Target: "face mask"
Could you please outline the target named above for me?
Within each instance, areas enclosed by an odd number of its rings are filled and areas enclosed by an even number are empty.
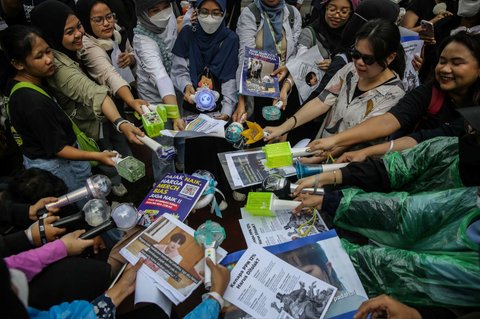
[[[11,282],[13,286],[17,289],[17,296],[24,305],[26,308],[28,305],[28,298],[29,288],[27,279],[25,274],[22,272],[16,269],[9,269],[11,278]]]
[[[480,10],[480,2],[477,1],[479,0],[460,0],[458,3],[458,8],[457,15],[461,17],[472,17],[476,15]]]
[[[198,20],[202,28],[207,34],[211,34],[215,33],[223,22],[223,17],[219,18],[215,18],[210,15],[206,16],[208,17],[203,18],[199,16]]]
[[[158,27],[160,28],[164,28],[168,25],[169,20],[173,13],[173,10],[171,6],[170,7],[159,12],[151,17],[150,16],[150,21]]]
[[[480,186],[480,146],[477,141],[476,137],[472,134],[469,134],[459,139],[459,167],[460,177],[462,181],[465,186]]]

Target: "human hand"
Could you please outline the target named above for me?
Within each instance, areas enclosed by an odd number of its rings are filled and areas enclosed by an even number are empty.
[[[320,138],[322,139],[317,139],[309,143],[308,146],[312,152],[319,151],[332,151],[336,144],[334,137],[335,136],[330,136],[332,137]]]
[[[340,163],[359,162],[363,162],[367,158],[367,154],[362,150],[358,150],[356,151],[352,151],[343,153],[336,161],[336,163]]]
[[[412,60],[412,65],[415,71],[419,71],[423,64],[423,58],[419,55],[415,54]]]
[[[95,154],[94,160],[95,160],[107,166],[114,167],[115,167],[115,161],[112,159],[115,158],[118,154],[118,153],[110,151],[104,151],[102,152],[97,152],[93,153]]]
[[[299,180],[298,180],[296,184],[298,185],[293,193],[294,196],[296,196],[301,193],[301,192],[304,188],[315,187],[315,183],[317,182],[317,187],[321,187],[323,185],[320,185],[319,180],[319,174],[315,175],[314,175],[303,178]]]
[[[149,105],[149,102],[146,101],[142,99],[135,99],[128,103],[129,107],[130,107],[139,114],[141,115],[144,113],[141,107],[143,105]]]
[[[29,208],[29,219],[33,220],[34,221],[38,220],[37,212],[42,209],[45,208],[46,204],[54,202],[56,202],[58,199],[54,197],[47,197],[39,200],[33,205],[32,204]],[[58,212],[60,208],[52,207],[47,210],[52,213],[54,213]]]
[[[61,237],[60,239],[64,244],[67,250],[68,257],[69,256],[73,256],[81,254],[86,248],[91,246],[94,244],[94,240],[92,239],[87,240],[81,239],[78,237],[86,231],[84,230],[77,230],[75,231],[67,234]]]
[[[262,139],[267,142],[274,141],[276,140],[284,134],[283,130],[280,126],[274,127],[268,126],[264,128],[264,132],[266,132],[269,134]]]
[[[243,117],[246,113],[244,105],[238,104],[237,108],[236,109],[232,115],[232,121],[235,122],[240,122],[241,124],[242,115]]]
[[[176,118],[178,119],[173,120],[173,126],[174,130],[178,131],[182,131],[185,130],[186,125],[185,121],[181,118]]]
[[[283,81],[285,79],[289,72],[287,67],[285,66],[281,66],[275,70],[270,74],[272,77],[277,76],[279,82]]]
[[[120,125],[120,131],[125,135],[129,142],[134,143],[139,145],[143,145],[143,143],[137,138],[137,134],[139,136],[145,136],[145,134],[138,128],[131,123],[129,122],[125,122]]]
[[[221,120],[228,121],[230,117],[226,114],[220,113],[222,114],[217,114],[213,117],[216,119]]]
[[[321,61],[317,63],[316,63],[318,68],[323,71],[327,71],[331,63],[331,59],[325,59]]]
[[[59,228],[51,226],[51,224],[60,218],[57,216],[49,216],[44,219],[45,234],[48,242],[52,241],[56,239],[65,232],[65,228]],[[41,246],[41,240],[39,228],[39,221],[34,222],[29,228],[31,232],[34,246]]]
[[[118,57],[117,63],[119,67],[123,69],[135,63],[135,58],[133,54],[134,53],[122,52],[121,52]]]
[[[377,297],[373,298],[362,303],[357,312],[354,316],[354,319],[366,319],[369,314],[371,314],[373,319],[377,318],[396,319],[422,319],[420,313],[415,309],[403,304],[387,295],[382,295]]]
[[[192,104],[196,103],[195,102],[191,97],[191,95],[195,95],[196,92],[195,91],[194,87],[190,84],[189,84],[185,87],[184,92],[184,100],[189,103]]]
[[[454,14],[449,11],[446,11],[446,10],[439,13],[433,18],[429,21],[434,24],[446,17],[451,16]]]
[[[93,245],[92,243],[93,247],[94,254],[98,254],[100,250],[102,250],[106,249],[106,245],[104,241],[101,236],[97,236],[92,239]]]
[[[108,289],[106,293],[111,299],[113,303],[116,307],[127,297],[135,290],[135,283],[137,272],[140,268],[144,262],[144,259],[140,259],[134,266],[130,265],[127,266],[125,271],[121,277],[118,281],[112,288]]]
[[[280,101],[282,102],[281,109],[281,110],[285,110],[288,102],[288,93],[289,89],[283,89],[285,88],[285,84],[284,84],[281,91],[280,92],[280,96],[278,100],[273,100],[273,104],[272,105],[276,106],[276,104]],[[289,82],[285,82],[283,83],[287,83]],[[290,85],[289,83],[288,86]]]
[[[214,264],[210,258],[206,258],[206,262],[211,271],[211,280],[212,284],[211,291],[216,292],[222,297],[226,289],[230,280],[230,271],[225,267],[219,264]]]
[[[301,163],[306,164],[318,164],[322,163],[327,159],[328,155],[321,152],[319,153],[315,153],[311,156],[307,157],[301,157],[296,160],[299,160]]]
[[[294,199],[297,201],[301,201],[301,204],[294,209],[293,211],[295,214],[299,214],[305,208],[313,207],[314,208],[321,210],[321,209],[323,202],[323,195],[314,195],[305,193],[301,193]]]

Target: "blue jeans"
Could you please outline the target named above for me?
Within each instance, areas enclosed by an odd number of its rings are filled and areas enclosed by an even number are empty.
[[[63,180],[68,188],[69,193],[70,192],[85,186],[86,179],[91,176],[91,167],[89,161],[78,161],[59,158],[49,159],[30,159],[23,155],[23,162],[26,169],[34,167],[48,171],[57,177]],[[76,204],[81,208],[87,201],[82,201]]]

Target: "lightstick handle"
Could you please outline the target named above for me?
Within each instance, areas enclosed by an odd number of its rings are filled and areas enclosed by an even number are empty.
[[[206,260],[208,258],[210,258],[215,265],[216,263],[216,249],[213,247],[208,247],[210,248],[205,248],[205,267],[204,282],[205,288],[206,290],[210,290],[212,285],[211,280],[211,270],[208,266]]]
[[[305,147],[303,148],[292,148],[291,150],[292,156],[293,158],[305,156],[309,156],[313,155],[313,154],[310,149],[311,148]]]
[[[271,208],[272,211],[287,210],[292,210],[299,206],[302,203],[299,201],[288,200],[272,199]]]
[[[323,188],[319,188],[307,187],[308,188],[303,188],[301,191],[301,193],[309,193],[315,195],[324,195],[324,193],[325,193]],[[290,185],[290,193],[293,194],[298,186],[298,184],[293,183],[291,184]]]
[[[141,110],[142,108],[143,113],[150,113],[151,111],[147,105],[141,105]]]
[[[350,163],[340,163],[338,164],[325,164],[321,165],[322,169],[322,172],[330,172],[344,167],[348,165]]]
[[[101,234],[115,227],[116,225],[113,219],[111,217],[110,219],[82,234],[79,238],[82,239],[92,239]]]
[[[162,147],[162,145],[157,142],[146,135],[142,137],[137,135],[137,138],[144,144],[152,150],[152,151],[157,152],[158,149]]]
[[[62,218],[58,220],[53,223],[52,224],[53,227],[65,227],[73,223],[81,220],[84,219],[84,212],[82,211],[80,211],[76,213]]]
[[[48,210],[49,209],[54,207],[57,208],[62,207],[75,202],[84,198],[91,196],[90,192],[89,192],[87,187],[83,187],[79,189],[78,189],[60,197],[57,201],[52,203],[46,204],[45,208]]]

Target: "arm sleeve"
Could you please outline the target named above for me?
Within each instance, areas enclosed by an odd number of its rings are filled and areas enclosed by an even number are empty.
[[[340,169],[342,173],[342,185],[357,187],[367,192],[380,191],[387,192],[391,189],[389,177],[384,162],[380,159],[367,158],[367,160],[363,162],[355,162],[351,163],[347,166]]]
[[[315,44],[314,40],[316,40],[312,38],[312,33],[310,27],[305,27],[307,28],[302,29],[298,39],[297,50],[296,59],[304,53]]]
[[[232,79],[228,81],[221,84],[221,90],[223,97],[223,99],[221,103],[222,104],[221,113],[226,115],[231,116],[235,108],[236,102],[237,102],[236,93],[237,92],[236,87],[236,83],[235,79]]]
[[[187,85],[192,84],[189,72],[189,61],[187,58],[183,58],[175,55],[173,55],[171,75],[172,81],[175,88],[183,93]],[[196,87],[196,84],[193,86]]]
[[[91,77],[95,79],[99,84],[109,87],[112,93],[115,94],[121,87],[129,85],[116,70],[112,64],[110,58],[105,50],[97,46],[93,45],[90,45],[82,50],[81,57],[83,63],[86,67]]]
[[[456,136],[460,137],[461,135],[465,133],[464,125],[464,121],[461,117],[451,123],[445,123],[439,127],[435,129],[427,130],[420,130],[413,133],[409,135],[419,143],[436,137],[443,136]]]
[[[421,85],[406,94],[396,105],[392,107],[389,111],[399,122],[403,131],[411,132],[420,120],[427,110],[431,99],[431,86]]]
[[[245,47],[255,48],[256,46],[255,40],[258,31],[254,15],[247,6],[241,13],[240,17],[239,17],[236,31],[239,38],[239,48],[238,61],[239,65],[237,69],[237,73],[236,77],[237,81],[237,87],[240,83],[241,75],[243,66],[243,62],[245,53]]]
[[[93,81],[76,66],[72,63],[71,65],[60,64],[56,63],[57,70],[51,79],[48,81],[51,86],[72,100],[83,105],[91,107],[98,118],[102,118],[102,104],[108,94],[108,88],[104,86],[99,85]]]
[[[168,95],[175,95],[175,90],[172,82],[163,64],[160,49],[155,41],[145,36],[136,36],[134,40],[135,53],[137,61],[149,76],[152,81],[155,82],[158,91],[162,99]]]
[[[32,248],[32,246],[29,241],[24,231],[20,231],[15,233],[4,236],[0,235],[0,256],[5,257],[20,253],[20,252],[28,250]]]
[[[189,313],[187,315],[184,319],[194,319],[198,318],[209,319],[217,319],[221,310],[218,302],[209,298],[207,298]]]
[[[18,269],[26,274],[28,281],[30,281],[47,266],[54,262],[64,258],[67,256],[67,249],[61,240],[55,240],[54,242],[48,243],[41,247],[29,250],[13,256],[7,257],[4,260],[8,267],[11,268]]]
[[[300,35],[302,31],[302,17],[299,11],[296,7],[293,7],[294,17],[294,25],[292,31],[292,33],[293,39],[287,39],[287,41],[289,40],[293,40],[295,50],[297,50],[297,46]],[[297,52],[293,52],[293,53],[290,58],[291,59],[295,58],[297,56]]]

